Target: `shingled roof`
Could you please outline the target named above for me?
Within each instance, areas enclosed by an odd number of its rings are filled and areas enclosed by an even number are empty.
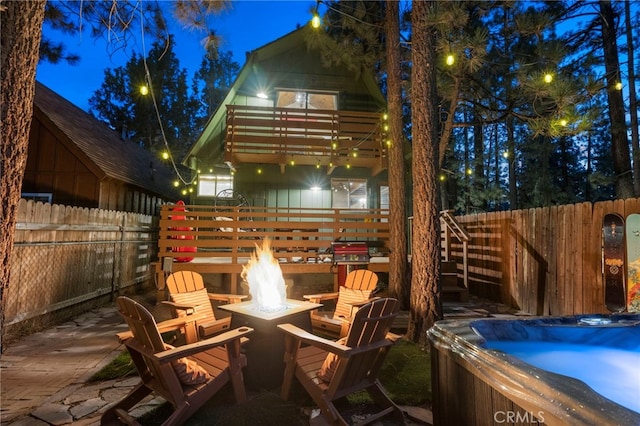
[[[176,174],[150,152],[130,141],[123,141],[117,133],[105,124],[37,81],[34,102],[34,115],[53,133],[101,180],[110,178],[136,186],[167,199],[176,199],[178,196],[172,184]]]

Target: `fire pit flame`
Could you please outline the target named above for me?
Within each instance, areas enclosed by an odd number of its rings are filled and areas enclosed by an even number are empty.
[[[263,240],[262,247],[256,244],[256,250],[251,256],[246,266],[243,266],[243,270],[241,276],[249,285],[249,290],[252,298],[253,308],[262,312],[276,312],[282,310],[287,309],[286,298],[286,290],[285,281],[278,261],[273,255],[270,245],[270,241],[268,238]]]

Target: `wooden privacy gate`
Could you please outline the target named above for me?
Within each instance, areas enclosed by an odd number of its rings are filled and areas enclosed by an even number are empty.
[[[468,255],[470,293],[474,295],[504,303],[534,315],[569,315],[585,313],[606,313],[602,271],[602,221],[605,214],[616,212],[626,218],[630,213],[640,213],[640,198],[631,199],[567,205],[521,210],[458,216],[457,221],[469,232]],[[449,249],[450,258],[462,263],[464,245],[452,239]]]
[[[330,244],[335,241],[366,241],[372,258],[367,268],[376,272],[388,272],[388,249],[389,235],[388,210],[374,209],[353,210],[255,207],[220,207],[196,205],[184,206],[186,211],[176,210],[176,206],[166,205],[161,208],[159,225],[158,260],[154,265],[158,290],[164,291],[164,276],[172,271],[187,270],[203,273],[230,274],[230,293],[238,294],[238,277],[255,249],[266,238],[270,239],[272,249],[284,274],[332,273],[333,260]],[[194,257],[190,262],[180,262],[176,259]],[[186,248],[195,248],[195,252],[180,251]]]

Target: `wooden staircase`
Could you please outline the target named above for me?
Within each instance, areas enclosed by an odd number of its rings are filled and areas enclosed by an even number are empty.
[[[469,297],[468,272],[468,263],[467,259],[468,251],[468,244],[471,238],[470,235],[462,225],[456,220],[451,211],[445,210],[440,213],[441,233],[441,278],[442,300],[445,302],[450,301],[463,302],[467,302]],[[454,239],[461,243],[463,249],[461,278],[458,277],[458,264],[450,255],[450,247],[452,239]]]
[[[459,284],[458,280],[457,263],[454,261],[441,260],[441,271],[440,275],[441,283],[441,296],[443,302],[467,302],[469,297],[469,292],[467,287]]]

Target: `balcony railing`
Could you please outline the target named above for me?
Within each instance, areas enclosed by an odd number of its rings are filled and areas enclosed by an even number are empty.
[[[314,110],[227,105],[227,118],[225,160],[233,164],[254,163],[287,165],[292,163],[300,165],[318,165],[330,168],[341,166],[364,167],[372,169],[372,174],[376,174],[387,168],[386,148],[381,114],[362,112],[326,110]]]

